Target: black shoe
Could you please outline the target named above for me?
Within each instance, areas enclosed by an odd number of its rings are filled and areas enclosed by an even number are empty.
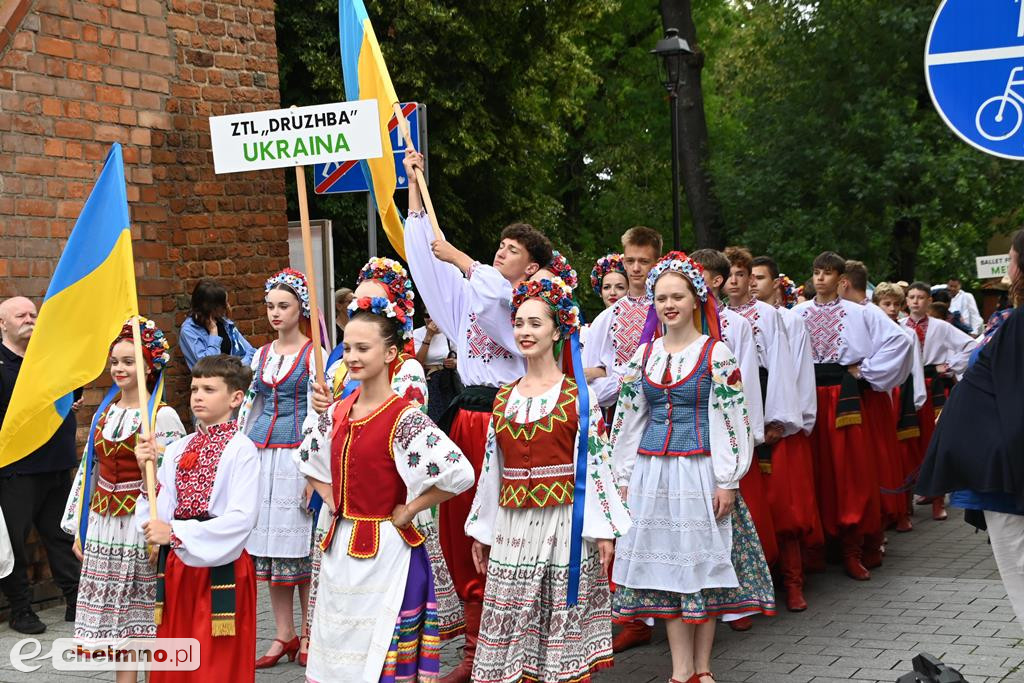
[[[76,620],[76,600],[67,602],[65,614],[64,619],[66,622],[70,622],[74,623]]]
[[[46,630],[46,626],[31,609],[30,607],[26,607],[12,613],[9,624],[12,629],[18,632],[31,635],[40,634]]]

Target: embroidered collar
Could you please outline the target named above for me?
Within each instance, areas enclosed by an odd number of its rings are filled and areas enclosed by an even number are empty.
[[[238,431],[237,420],[229,420],[229,421],[208,427],[200,424],[197,433],[197,438],[218,442],[225,443]]]
[[[741,304],[737,306],[729,306],[729,308],[738,313],[745,315],[752,309],[756,306],[758,300],[752,294],[750,298],[746,303]]]
[[[836,298],[830,301],[824,303],[819,301],[817,297],[814,298],[813,302],[815,306],[822,308],[826,308],[837,307],[841,306],[842,298],[837,296]]]

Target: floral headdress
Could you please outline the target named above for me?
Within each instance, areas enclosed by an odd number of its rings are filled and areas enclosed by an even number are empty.
[[[357,285],[367,280],[373,280],[382,284],[394,300],[404,303],[408,312],[413,310],[415,296],[412,283],[405,268],[399,262],[389,258],[381,257],[372,257],[364,266],[359,273],[357,279]]]
[[[519,284],[514,291],[511,303],[513,321],[518,310],[526,300],[535,298],[543,301],[553,308],[556,314],[556,318],[563,342],[580,329],[580,309],[572,299],[572,288],[557,276],[554,280],[543,279],[535,281],[524,281]]]
[[[560,279],[573,290],[575,291],[579,283],[579,278],[577,272],[569,263],[565,256],[556,250],[552,252],[552,259],[547,268],[553,275]]]
[[[684,253],[680,251],[671,251],[660,259],[648,274],[646,288],[648,297],[653,297],[655,284],[661,276],[670,271],[680,273],[689,280],[693,286],[701,303],[706,303],[708,299],[708,288],[705,280],[703,267]]]
[[[610,253],[605,256],[598,259],[591,273],[591,284],[595,293],[600,297],[604,278],[608,273],[618,273],[626,277],[626,272],[623,259],[623,255],[619,253]]]
[[[791,308],[796,304],[798,295],[798,290],[793,280],[783,273],[780,273],[779,280],[782,297],[782,305],[787,308]]]
[[[350,316],[360,311],[366,311],[376,315],[397,320],[400,325],[400,333],[403,340],[407,341],[413,337],[413,320],[411,311],[407,311],[404,304],[392,301],[383,297],[359,297],[350,303],[347,310]]]
[[[156,326],[154,321],[140,316],[139,321],[143,358],[152,372],[161,372],[170,361],[171,357],[169,352],[170,346],[165,334]],[[123,325],[122,329],[110,346],[111,352],[115,345],[124,340],[133,341],[133,332],[130,320]]]
[[[296,296],[300,300],[303,316],[308,319],[311,317],[309,296],[307,280],[304,274],[291,268],[286,268],[266,281],[265,286],[265,292],[269,293],[272,288],[276,285],[282,284],[289,288]]]

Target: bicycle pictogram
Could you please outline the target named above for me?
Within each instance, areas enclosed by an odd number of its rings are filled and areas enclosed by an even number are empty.
[[[1024,86],[1024,78],[1017,75],[1024,73],[1024,67],[1015,67],[1011,71],[1003,94],[989,98],[978,108],[975,119],[976,126],[979,133],[987,139],[993,141],[1000,141],[1008,139],[1017,133],[1024,121],[1024,111],[1020,105],[1024,100],[1024,95],[1013,88],[1017,86]],[[1011,111],[1007,117],[1007,110],[1008,104]]]

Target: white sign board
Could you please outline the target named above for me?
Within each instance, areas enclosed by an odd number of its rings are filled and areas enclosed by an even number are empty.
[[[1008,254],[1003,254],[999,255],[995,255],[976,257],[977,278],[982,279],[1001,277],[1007,275],[1010,258]]]
[[[210,117],[209,121],[214,159],[215,173],[229,173],[381,157],[383,153],[377,100],[347,102]]]

